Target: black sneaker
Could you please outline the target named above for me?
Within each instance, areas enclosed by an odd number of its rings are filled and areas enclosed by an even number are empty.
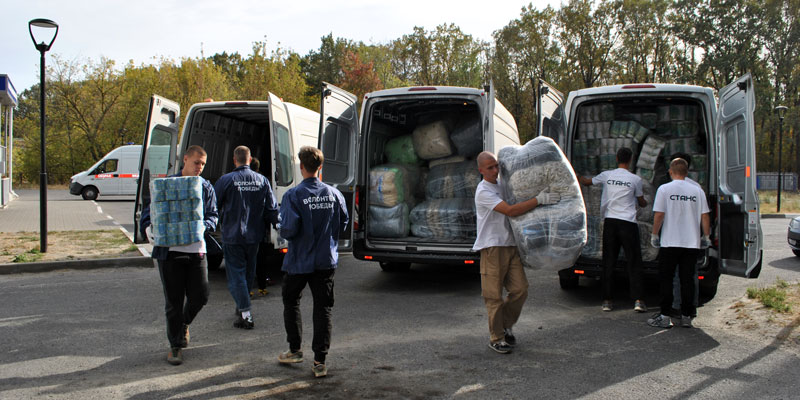
[[[517,343],[516,339],[512,331],[512,328],[508,328],[504,329],[505,338],[505,342],[512,347],[516,345]]]
[[[254,328],[254,324],[253,320],[252,315],[245,318],[244,318],[240,315],[239,314],[239,318],[233,325],[234,327],[242,329],[252,329]]]
[[[511,352],[512,348],[506,341],[502,340],[501,341],[494,343],[489,342],[489,348],[490,348],[496,352],[502,354],[507,354]]]
[[[179,347],[175,347],[171,348],[168,354],[167,359],[168,363],[172,365],[178,365],[182,364],[183,360],[182,355],[182,349]]]
[[[189,329],[188,325],[184,325],[184,332],[183,337],[180,343],[180,347],[183,348],[187,348],[190,341],[190,336]]]

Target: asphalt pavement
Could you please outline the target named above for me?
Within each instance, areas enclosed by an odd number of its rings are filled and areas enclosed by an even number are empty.
[[[765,236],[764,268],[759,280],[722,276],[717,297],[699,310],[694,329],[659,330],[645,325],[646,315],[621,306],[609,313],[601,313],[599,284],[584,280],[576,291],[561,291],[555,270],[527,270],[531,293],[515,330],[519,343],[511,355],[499,355],[487,348],[488,330],[478,274],[458,267],[414,265],[408,273],[384,273],[374,264],[343,255],[336,277],[336,301],[333,313],[333,337],[327,379],[313,379],[311,372],[311,295],[302,300],[306,362],[288,367],[277,364],[276,356],[286,348],[279,287],[272,286],[270,295],[254,301],[255,330],[245,331],[232,328],[234,303],[227,291],[224,271],[210,272],[211,299],[191,327],[192,339],[182,366],[168,366],[162,289],[156,269],[134,268],[0,275],[0,398],[123,398],[146,399],[177,398],[315,398],[343,399],[362,398],[410,399],[651,398],[796,398],[799,387],[797,375],[800,357],[769,338],[753,339],[711,323],[719,312],[743,296],[748,286],[773,284],[776,278],[800,281],[800,261],[785,244],[787,219],[762,220]],[[657,299],[654,285],[648,285],[647,302],[655,312]]]

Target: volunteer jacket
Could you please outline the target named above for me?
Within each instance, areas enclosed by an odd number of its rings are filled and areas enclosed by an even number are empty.
[[[250,169],[249,165],[243,165],[224,175],[217,180],[215,187],[217,198],[217,204],[222,220],[222,238],[224,244],[255,244],[261,242],[264,236],[267,223],[278,224],[278,210],[277,203],[269,182],[266,177]]]
[[[204,223],[207,233],[213,232],[216,228],[218,220],[218,215],[216,198],[214,188],[209,181],[204,178],[202,179],[203,191]],[[143,207],[140,225],[140,232],[143,237],[147,237],[146,232],[146,228],[151,225],[150,208],[149,198],[147,202]],[[152,253],[152,258],[162,260],[166,260],[170,247],[154,246]],[[183,173],[178,173],[169,177],[180,177]]]
[[[291,275],[311,273],[315,270],[320,270],[336,268],[338,263],[338,241],[340,236],[346,229],[349,218],[344,197],[338,190],[313,177],[304,179],[299,185],[286,192],[283,197],[280,211],[281,221],[280,236],[289,241],[288,250],[281,269]]]

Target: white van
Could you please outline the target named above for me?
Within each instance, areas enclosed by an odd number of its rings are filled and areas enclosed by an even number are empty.
[[[84,200],[96,200],[98,195],[109,196],[134,196],[136,192],[137,182],[139,174],[138,170],[141,153],[141,145],[126,145],[114,149],[87,170],[72,176],[69,188],[72,195],[81,195]]]
[[[566,153],[578,175],[593,176],[603,170],[616,168],[614,155],[619,146],[631,147],[634,152],[632,165],[645,182],[645,196],[650,204],[637,214],[643,248],[643,267],[646,274],[657,274],[657,249],[649,248],[649,236],[652,229],[652,204],[655,190],[670,179],[666,173],[670,156],[677,152],[690,154],[690,176],[702,186],[707,195],[712,225],[712,245],[698,261],[701,298],[709,299],[715,295],[720,273],[752,278],[758,278],[762,263],[763,234],[760,225],[759,202],[756,186],[755,140],[753,119],[755,106],[753,80],[748,73],[718,92],[718,101],[712,88],[672,84],[634,84],[590,88],[570,92],[562,108],[563,95],[543,81],[539,83],[540,133],[554,139]],[[599,196],[602,188],[582,187],[587,205],[589,240],[575,266],[559,273],[562,289],[577,287],[580,276],[599,277],[602,269],[599,255],[602,217],[599,213]]]
[[[136,193],[135,216],[135,243],[146,242],[139,229],[143,201],[149,202],[149,183],[152,178],[178,173],[182,167],[183,154],[190,145],[201,145],[209,155],[202,176],[214,184],[218,178],[234,169],[233,150],[240,145],[249,146],[252,156],[260,160],[260,172],[267,177],[279,202],[286,191],[302,181],[297,153],[301,145],[318,146],[319,113],[297,105],[284,102],[270,92],[268,101],[246,101],[206,102],[194,104],[188,111],[179,144],[179,104],[156,95],[151,100],[145,135],[142,162],[139,168],[141,178]],[[267,240],[275,253],[285,250],[287,243],[269,226]],[[217,268],[222,259],[222,254],[209,252],[209,269]]]
[[[359,125],[355,96],[329,84],[323,84],[319,146],[325,157],[322,172],[322,180],[337,187],[344,195],[350,209],[352,223],[340,244],[340,250],[352,249],[356,259],[377,261],[384,270],[407,269],[411,263],[477,265],[480,254],[471,250],[475,239],[474,190],[480,180],[475,157],[481,150],[496,152],[504,146],[520,144],[516,121],[500,102],[496,100],[492,88],[479,89],[458,87],[409,87],[377,91],[364,95]],[[433,125],[449,134],[453,155],[437,159],[424,159],[407,168],[391,163],[390,148],[400,140]],[[407,189],[416,192],[413,196],[407,193],[403,202],[383,203],[378,195],[384,172],[394,177],[400,172],[411,182]],[[441,185],[432,176],[448,168],[454,173],[443,177],[447,184]],[[386,234],[386,224],[391,224],[392,233]],[[459,163],[440,164],[453,161],[454,154]],[[446,136],[441,144],[448,145]]]

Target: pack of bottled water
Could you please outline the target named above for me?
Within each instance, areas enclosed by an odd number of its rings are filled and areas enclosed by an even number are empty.
[[[172,177],[156,179],[150,182],[151,202],[151,218],[152,230],[156,246],[162,246],[166,247],[187,245],[202,240],[205,228],[204,223],[202,178],[195,176],[188,176],[184,177]]]

